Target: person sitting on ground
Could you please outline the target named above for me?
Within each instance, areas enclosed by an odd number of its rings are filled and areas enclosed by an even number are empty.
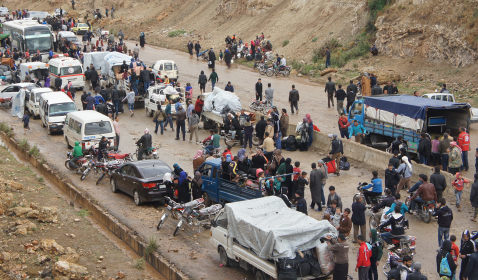
[[[375,56],[378,55],[378,50],[375,45],[374,43],[373,45],[370,49],[370,51],[374,57]]]
[[[370,191],[364,191],[364,194],[367,204],[371,204],[371,202],[370,197],[373,196],[374,197],[382,195],[383,190],[382,187],[382,181],[378,176],[378,172],[373,170],[372,174],[373,176],[371,184],[367,185],[362,188],[364,190],[371,188],[373,189]]]

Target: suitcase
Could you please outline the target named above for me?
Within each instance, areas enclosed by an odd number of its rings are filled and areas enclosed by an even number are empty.
[[[337,169],[336,171],[336,165],[335,161],[328,161],[330,162],[326,162],[327,168],[327,170],[329,174],[332,173],[336,173]]]

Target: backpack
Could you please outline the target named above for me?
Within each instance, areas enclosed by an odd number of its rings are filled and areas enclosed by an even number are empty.
[[[439,273],[440,275],[451,276],[452,274],[448,261],[447,256],[448,256],[448,252],[447,255],[444,257],[442,259],[440,263],[440,271]]]

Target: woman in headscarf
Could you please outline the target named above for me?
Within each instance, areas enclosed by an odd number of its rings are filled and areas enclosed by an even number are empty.
[[[251,54],[254,60],[255,58],[255,50],[256,52],[255,47],[254,41],[251,40]]]
[[[252,164],[254,168],[259,168],[263,170],[265,170],[264,166],[268,163],[268,161],[266,157],[264,155],[262,149],[257,149],[255,155],[252,156]]]
[[[190,192],[189,185],[189,181],[187,178],[187,174],[185,171],[181,171],[179,177],[179,182],[178,180],[179,185],[178,192],[178,201],[182,203],[185,203],[190,201],[190,195],[189,190]]]
[[[163,183],[166,187],[166,196],[167,196],[172,199],[174,199],[174,191],[173,184],[172,180],[171,173],[165,173],[163,177]]]
[[[449,155],[449,159],[448,172],[454,175],[458,172],[460,168],[463,164],[462,159],[462,152],[461,148],[457,145],[458,144],[454,141],[450,143],[450,147],[448,155]]]
[[[71,94],[72,100],[74,100],[76,92],[76,90],[72,85],[72,81],[69,81],[67,85],[64,87],[65,91],[65,92],[69,92]]]
[[[269,167],[270,175],[274,176],[276,173],[281,164],[285,162],[285,159],[282,157],[280,149],[276,149],[274,152],[273,157],[271,161],[271,165]]]
[[[459,255],[462,260],[461,265],[461,270],[460,272],[459,279],[464,279],[464,273],[466,270],[470,257],[471,254],[474,253],[474,244],[472,240],[471,239],[469,230],[465,230],[462,234],[461,244],[460,249],[460,255]]]
[[[50,88],[50,84],[51,80],[49,76],[48,75],[45,79],[44,87],[46,88]]]
[[[310,147],[313,141],[313,134],[314,130],[313,126],[313,122],[309,113],[307,113],[306,116],[307,121],[309,130],[308,133],[308,147]]]
[[[237,155],[238,159],[238,169],[246,174],[250,167],[250,166],[246,151],[243,147],[242,149],[239,150]]]
[[[197,170],[204,162],[203,152],[202,150],[198,150],[196,155],[194,156],[193,161],[193,170]]]
[[[140,39],[140,46],[143,48],[145,44],[145,36],[144,32],[141,32]]]
[[[176,162],[173,166],[173,172],[178,176],[180,176],[180,173],[183,172],[183,169],[181,168],[180,167]]]
[[[299,150],[302,151],[308,151],[309,135],[309,126],[307,118],[306,119],[304,116],[303,121],[299,130],[301,138],[299,144]]]
[[[193,200],[197,199],[202,197],[202,185],[203,181],[201,175],[202,174],[198,171],[196,171],[195,174],[194,178],[192,182],[192,192]]]

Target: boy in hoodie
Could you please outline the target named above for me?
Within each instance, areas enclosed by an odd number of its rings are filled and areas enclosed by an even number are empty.
[[[452,186],[455,188],[456,206],[457,207],[459,212],[461,211],[461,208],[460,203],[463,190],[465,186],[468,187],[468,185],[466,185],[470,182],[467,180],[462,178],[462,174],[458,172],[456,174],[456,179],[452,182]]]
[[[436,257],[437,271],[440,277],[446,276],[450,279],[453,279],[455,274],[456,268],[457,266],[454,261],[451,253],[452,245],[451,241],[447,240],[443,242],[443,245],[441,249],[438,253]],[[446,258],[449,267],[451,272],[451,275],[440,274],[441,270],[440,272],[441,263],[443,258]]]
[[[365,237],[362,235],[357,235],[357,240],[360,245],[360,247],[357,256],[357,264],[354,272],[358,272],[358,279],[361,280],[369,280],[369,272],[371,264],[370,259],[371,255],[372,257],[371,245],[365,242]]]
[[[83,157],[82,149],[80,145],[80,142],[76,141],[75,143],[75,147],[73,149],[73,155],[72,153],[73,158],[70,161],[70,166],[74,168],[75,169],[79,168],[78,167],[76,164],[79,159]]]
[[[369,237],[370,235],[371,239],[369,242],[372,248],[372,255],[370,259],[371,266],[368,275],[369,273],[369,280],[378,280],[378,274],[377,267],[382,256],[383,252],[382,243],[379,237],[378,238],[377,230],[373,228],[370,230]],[[373,274],[373,279],[372,277]]]
[[[404,235],[405,233],[405,219],[404,215],[400,214],[401,208],[400,206],[396,205],[394,209],[394,213],[389,220],[383,223],[378,227],[382,228],[386,227],[390,225],[391,225],[392,230],[389,232],[385,232],[381,234],[382,240],[389,244],[390,245],[386,248],[390,250],[396,245],[392,244],[392,240],[393,236],[397,236]]]
[[[305,214],[305,215],[309,215],[307,213],[307,205],[306,201],[303,196],[303,191],[299,190],[297,190],[295,194],[295,195],[297,199],[296,206],[296,210]]]
[[[364,191],[364,194],[367,204],[371,204],[370,198],[368,197],[373,196],[378,196],[382,195],[382,181],[379,177],[378,179],[378,172],[376,171],[374,171],[372,172],[373,176],[371,184],[368,185],[363,187],[362,189],[365,190],[371,188],[372,188],[372,191]]]
[[[449,239],[449,235],[451,223],[453,219],[453,215],[452,211],[446,204],[446,199],[442,197],[436,207],[436,211],[431,215],[433,216],[437,216],[438,218],[438,240],[439,248],[441,248],[443,244],[443,240],[447,240]]]
[[[399,183],[401,178],[400,174],[396,171],[393,165],[389,163],[389,165],[387,169],[385,171],[385,186],[386,188],[391,190],[392,195],[394,195],[396,193],[397,187]]]

